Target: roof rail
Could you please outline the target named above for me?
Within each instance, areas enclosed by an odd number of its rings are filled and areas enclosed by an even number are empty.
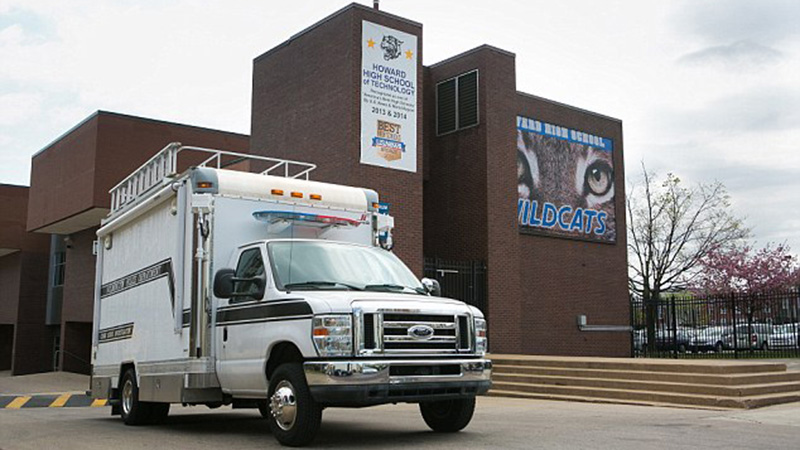
[[[116,212],[144,197],[156,186],[163,185],[172,180],[178,175],[178,155],[185,151],[204,153],[211,155],[195,167],[215,167],[219,169],[248,160],[262,161],[272,164],[260,174],[280,176],[290,178],[302,178],[309,179],[309,174],[316,168],[315,164],[283,159],[260,156],[215,149],[191,146],[184,146],[178,142],[169,144],[111,189],[108,191],[111,195],[111,214]],[[227,161],[222,160],[226,157]]]

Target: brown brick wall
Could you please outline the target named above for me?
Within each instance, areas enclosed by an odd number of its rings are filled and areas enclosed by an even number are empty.
[[[27,224],[27,230],[34,230],[93,207],[95,159],[98,119],[96,115],[87,120],[33,157],[31,171],[31,188]]]
[[[0,324],[15,324],[17,316],[19,300],[21,255],[20,251],[12,254],[0,257]]]
[[[73,234],[69,236],[71,242],[66,250],[65,280],[64,281],[62,307],[62,322],[91,322],[93,318],[93,305],[95,270],[96,257],[92,253],[92,244],[96,237],[96,227]]]
[[[374,189],[378,192],[382,201],[391,203],[391,213],[395,218],[395,253],[420,276],[422,271],[422,192],[423,128],[422,124],[423,80],[422,65],[418,66],[418,100],[417,173],[412,173],[360,164],[360,99],[361,21],[366,20],[416,35],[418,39],[417,60],[422,60],[422,39],[420,26],[359,5],[351,5],[308,31],[255,59],[253,68],[252,139],[252,153],[316,163],[318,167],[311,179]]]
[[[425,239],[425,256],[467,260],[480,259],[487,262],[491,350],[495,352],[534,353],[543,354],[629,356],[629,335],[625,333],[587,333],[577,330],[576,316],[585,313],[593,324],[626,325],[629,319],[627,295],[624,208],[624,170],[622,162],[622,134],[620,122],[561,104],[516,93],[514,55],[485,45],[428,68],[426,100]],[[618,241],[612,245],[520,234],[516,222],[517,186],[515,117],[521,114],[614,139],[614,156]],[[477,68],[479,72],[480,126],[439,137],[435,137],[435,83]]]
[[[510,53],[484,46],[429,68],[430,85],[426,94],[430,100],[426,121],[428,141],[429,164],[425,186],[425,255],[465,260],[480,259],[487,263],[489,310],[491,349],[495,352],[517,353],[522,351],[520,292],[516,221],[516,163],[514,146],[515,57]],[[436,138],[435,133],[435,83],[475,69],[479,70],[479,103],[480,125]]]
[[[622,125],[619,121],[532,96],[518,95],[516,105],[517,114],[580,130],[611,139],[614,143],[615,200],[617,237],[616,244],[591,243],[559,238],[525,235],[519,235],[519,249],[524,262],[519,265],[522,285],[523,321],[527,327],[530,338],[525,340],[525,353],[612,356],[630,356],[630,335],[626,333],[579,332],[576,325],[577,315],[586,314],[590,324],[627,325],[629,321],[629,306],[627,286],[627,263]]]
[[[109,208],[110,202],[109,190],[169,143],[178,141],[183,144],[246,153],[249,148],[249,136],[125,115],[99,111],[35,156],[32,161],[30,211],[27,222],[27,230],[35,230],[94,208]],[[205,159],[196,155],[188,160],[195,163]],[[189,165],[184,160],[181,169]]]
[[[91,366],[92,323],[82,322],[64,322],[62,325],[61,369],[65,371],[79,373],[90,374]]]

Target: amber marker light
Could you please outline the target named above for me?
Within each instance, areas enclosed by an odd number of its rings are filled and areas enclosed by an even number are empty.
[[[199,181],[197,184],[197,188],[204,189],[212,188],[213,187],[213,183],[209,181]]]
[[[310,194],[309,198],[312,200],[322,201],[322,196],[318,194]]]
[[[379,203],[373,203],[372,206],[375,209],[379,209],[380,205]]]
[[[284,191],[280,189],[272,189],[271,192],[272,195],[278,196],[282,196],[284,195]]]
[[[291,195],[291,197],[296,198],[303,198],[303,193],[299,192],[292,192]]]
[[[313,331],[313,336],[328,336],[329,334],[329,330],[326,328],[314,328]]]

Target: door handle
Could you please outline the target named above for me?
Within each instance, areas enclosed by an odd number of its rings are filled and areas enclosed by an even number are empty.
[[[228,329],[229,328],[225,327],[223,329],[223,342],[227,342],[228,338]]]

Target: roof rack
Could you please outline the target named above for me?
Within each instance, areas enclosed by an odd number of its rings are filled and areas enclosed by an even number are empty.
[[[195,167],[215,167],[219,169],[231,166],[247,160],[262,161],[272,164],[260,174],[264,175],[271,175],[289,178],[300,178],[309,179],[309,174],[316,168],[315,164],[227,151],[193,146],[184,146],[180,143],[176,142],[169,144],[110,190],[111,198],[111,212],[114,213],[135,202],[146,195],[156,186],[163,185],[173,180],[178,174],[178,157],[180,153],[186,151],[204,153],[211,155]]]

